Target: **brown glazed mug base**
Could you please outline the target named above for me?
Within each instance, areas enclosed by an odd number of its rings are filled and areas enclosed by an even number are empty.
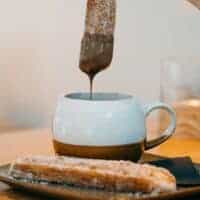
[[[67,144],[62,143],[55,140],[53,140],[54,149],[57,154],[60,155],[77,157],[86,158],[102,159],[113,160],[126,160],[135,161],[135,162],[139,160],[144,150],[144,141],[137,143],[125,145],[105,146],[83,146]]]

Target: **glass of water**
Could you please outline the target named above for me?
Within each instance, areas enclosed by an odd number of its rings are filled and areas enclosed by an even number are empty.
[[[181,58],[168,58],[162,62],[161,73],[161,86],[160,95],[161,101],[171,104],[176,112],[177,118],[177,126],[174,137],[189,137],[200,138],[200,58],[188,57]],[[168,124],[169,122],[167,115],[164,111],[160,111],[159,116],[159,128],[161,132]]]

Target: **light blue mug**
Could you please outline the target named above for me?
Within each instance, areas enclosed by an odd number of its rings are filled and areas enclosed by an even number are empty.
[[[142,155],[143,151],[154,147],[166,141],[174,132],[176,125],[176,117],[172,108],[168,105],[159,102],[148,105],[143,105],[134,97],[130,95],[114,93],[93,93],[93,101],[89,100],[89,93],[73,93],[59,97],[53,124],[53,141],[55,150],[57,154],[71,156],[92,158],[126,160],[130,160],[137,161]],[[169,113],[170,121],[169,127],[157,138],[147,142],[146,123],[146,118],[150,113],[157,109],[164,109]]]

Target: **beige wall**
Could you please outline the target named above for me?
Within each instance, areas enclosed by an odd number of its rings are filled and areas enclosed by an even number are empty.
[[[57,96],[61,93],[75,91],[84,91],[88,89],[88,81],[85,75],[79,72],[78,67],[80,40],[82,34],[85,8],[85,0],[0,0],[0,98],[0,126],[5,123],[9,126],[26,127],[32,127],[49,126],[55,106]],[[200,49],[200,12],[191,5],[183,0],[118,0],[118,11],[116,37],[115,52],[113,63],[111,68],[98,76],[95,82],[95,90],[100,91],[118,91],[130,93],[138,96],[146,102],[156,100],[159,96],[159,81],[160,59],[168,56],[191,55],[199,55]]]

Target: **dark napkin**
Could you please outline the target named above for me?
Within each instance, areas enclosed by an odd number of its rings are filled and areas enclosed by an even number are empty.
[[[151,164],[156,166],[165,168],[169,170],[176,178],[177,182],[177,185],[182,186],[195,186],[200,185],[200,175],[199,173],[192,162],[192,160],[188,157],[180,157],[182,158],[165,159],[148,162]]]

